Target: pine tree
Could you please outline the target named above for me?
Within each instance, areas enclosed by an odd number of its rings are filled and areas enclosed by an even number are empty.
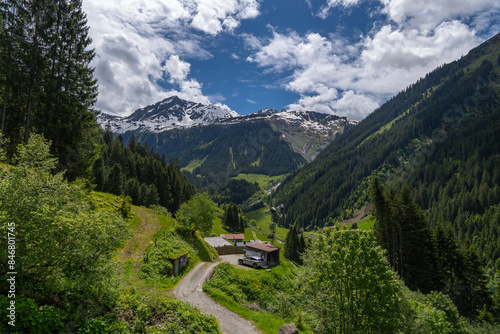
[[[432,239],[426,220],[422,211],[414,202],[408,186],[404,186],[400,195],[401,215],[400,219],[401,233],[401,252],[400,256],[402,265],[400,271],[402,277],[405,281],[406,285],[412,289],[419,289],[425,293],[429,293],[434,287],[434,266],[435,262],[433,257],[434,251]]]
[[[238,207],[233,203],[229,203],[226,207],[226,208],[223,219],[223,225],[228,229],[231,231],[236,232],[240,232],[241,230],[240,219],[239,220]]]
[[[31,131],[42,133],[52,144],[51,149],[59,159],[59,169],[66,170],[66,176],[71,179],[80,176],[90,178],[92,165],[97,158],[98,148],[96,143],[99,133],[95,112],[91,109],[97,99],[97,86],[90,63],[94,56],[94,51],[89,48],[91,41],[88,35],[87,21],[80,0],[29,0],[21,1],[10,0],[2,2],[2,16],[6,29],[2,30],[0,78],[5,78],[1,85],[2,103],[2,126],[13,145],[22,141],[26,143]]]
[[[299,250],[300,255],[301,255],[305,252],[306,248],[304,236],[302,233],[299,240],[300,245]],[[301,261],[302,263],[302,258]]]
[[[106,189],[109,192],[116,195],[122,195],[124,192],[124,174],[123,176],[122,168],[120,164],[115,164],[111,170],[111,172],[108,178]]]
[[[290,227],[290,228],[285,240],[285,245],[284,256],[290,260],[295,262],[299,264],[301,260],[300,255],[300,247],[301,249],[300,241],[298,236],[296,224],[295,224]]]
[[[372,200],[374,207],[376,222],[374,226],[375,234],[380,245],[387,250],[389,263],[405,282],[409,288],[427,293],[435,287],[435,262],[432,238],[426,220],[420,207],[414,203],[409,187],[405,185],[399,195],[391,190],[386,191],[380,183],[378,177],[374,176],[372,183]]]

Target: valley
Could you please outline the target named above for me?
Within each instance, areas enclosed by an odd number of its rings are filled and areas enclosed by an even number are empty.
[[[304,334],[405,333],[468,334],[500,333],[500,34],[493,35],[500,7],[483,1],[451,6],[402,1],[314,3],[307,1],[285,6],[264,1],[177,1],[119,4],[114,2],[5,0],[0,6],[0,235],[0,333],[192,334],[281,334],[286,330]],[[347,20],[366,24],[365,31],[347,25]],[[227,106],[241,106],[244,116]]]

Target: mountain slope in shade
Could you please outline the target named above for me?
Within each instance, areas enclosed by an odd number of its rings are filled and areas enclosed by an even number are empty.
[[[309,162],[315,159],[318,153],[328,146],[333,140],[338,135],[358,124],[358,121],[343,117],[311,111],[304,111],[282,110],[281,112],[275,109],[265,109],[258,112],[235,118],[229,118],[220,122],[220,124],[231,124],[260,122],[270,124],[274,130],[281,134],[282,138],[289,143],[293,150],[301,155]]]

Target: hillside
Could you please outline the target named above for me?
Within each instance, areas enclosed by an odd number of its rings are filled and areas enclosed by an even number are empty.
[[[471,51],[467,56],[435,70],[394,97],[371,114],[350,131],[342,135],[320,154],[314,162],[298,170],[286,180],[278,190],[277,198],[288,208],[284,226],[297,222],[307,228],[331,224],[335,221],[347,218],[370,200],[368,188],[370,176],[375,172],[382,175],[383,181],[397,188],[404,183],[408,183],[418,204],[424,208],[431,223],[438,221],[454,223],[461,240],[475,236],[475,242],[482,247],[484,257],[493,261],[500,255],[498,246],[489,246],[488,250],[483,249],[485,240],[497,240],[500,193],[500,160],[500,101],[499,97],[500,51],[500,34]]]

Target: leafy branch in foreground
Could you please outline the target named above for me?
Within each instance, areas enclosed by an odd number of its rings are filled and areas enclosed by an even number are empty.
[[[49,153],[49,145],[41,135],[32,134],[26,146],[19,145],[15,159],[16,166],[2,172],[0,179],[0,233],[6,236],[8,223],[15,223],[16,251],[17,291],[28,296],[33,296],[37,302],[54,304],[65,303],[79,303],[83,300],[98,300],[100,305],[107,305],[117,298],[116,286],[113,282],[114,265],[112,259],[113,253],[129,235],[128,226],[123,220],[104,211],[94,209],[85,190],[84,181],[66,182],[62,173],[52,174],[57,162]],[[0,264],[3,273],[7,272],[4,267],[7,263],[7,253],[2,252]],[[6,277],[2,277],[0,290],[5,291]],[[6,240],[2,238],[2,249],[7,249]]]
[[[372,233],[360,230],[338,230],[326,229],[324,235],[320,235],[305,252],[303,259],[304,263],[299,280],[304,295],[302,299],[306,308],[314,318],[315,331],[319,333],[394,333],[403,320],[400,309],[399,285],[385,257],[385,252],[378,246]]]

